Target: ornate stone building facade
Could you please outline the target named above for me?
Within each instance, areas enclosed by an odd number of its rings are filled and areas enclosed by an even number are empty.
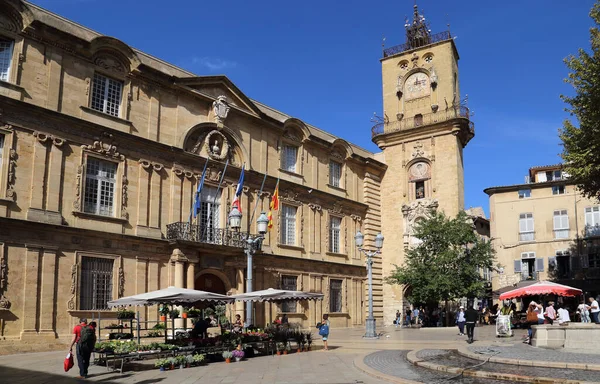
[[[283,310],[291,320],[308,326],[316,323],[323,313],[329,313],[334,327],[361,325],[365,319],[365,260],[353,245],[353,236],[359,228],[365,235],[369,247],[380,229],[381,180],[387,167],[371,153],[247,97],[224,76],[199,77],[132,48],[117,39],[101,35],[29,3],[15,0],[0,0],[0,294],[0,352],[65,341],[79,316],[115,318],[105,305],[108,300],[171,286],[202,289],[226,294],[244,292],[246,260],[243,250],[245,234],[255,233],[258,214],[267,209],[278,178],[281,203],[275,217],[275,228],[267,234],[262,251],[255,256],[254,289],[277,287],[325,293],[323,302],[277,305],[255,304],[256,324],[263,324]],[[241,200],[244,217],[240,233],[227,229],[227,217],[243,163],[247,173]],[[207,161],[207,174],[197,218],[191,226],[189,218],[197,184]],[[158,319],[157,308],[139,308],[143,319]],[[244,314],[242,304],[232,310]]]
[[[384,151],[376,157],[388,166],[386,174],[381,183],[381,221],[385,234],[400,234],[387,239],[378,272],[383,279],[404,261],[405,250],[417,241],[412,235],[414,224],[426,217],[430,211],[439,209],[452,217],[464,208],[463,150],[474,135],[474,129],[465,100],[461,100],[458,76],[458,53],[450,31],[432,34],[427,23],[415,5],[412,21],[406,23],[406,44],[384,49],[382,59],[383,103],[384,115],[372,129],[373,141]],[[388,325],[395,316],[395,312],[410,304],[405,299],[406,287],[383,284],[378,289],[382,302],[380,315]]]

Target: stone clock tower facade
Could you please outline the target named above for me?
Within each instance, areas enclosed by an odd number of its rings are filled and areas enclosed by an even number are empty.
[[[458,62],[459,56],[453,39],[449,31],[431,35],[428,24],[415,5],[413,20],[406,23],[406,43],[384,50],[382,60],[383,103],[384,111],[382,121],[372,128],[372,139],[383,151],[381,160],[388,166],[381,185],[381,227],[386,239],[381,262],[381,278],[385,278],[395,269],[395,265],[403,265],[405,250],[419,241],[411,235],[415,223],[427,217],[431,209],[440,210],[453,217],[464,208],[463,150],[474,134],[474,126],[470,120],[469,111],[460,97]],[[390,324],[394,318],[396,310],[401,310],[410,304],[405,299],[409,287],[395,286],[383,283],[382,288],[382,312],[385,324]]]

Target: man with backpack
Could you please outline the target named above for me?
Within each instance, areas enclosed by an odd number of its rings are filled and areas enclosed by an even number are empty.
[[[70,348],[70,352],[72,353],[73,345],[77,344],[76,349],[77,360],[79,368],[80,374],[79,378],[87,378],[88,374],[88,369],[90,362],[90,357],[95,345],[96,339],[94,324],[87,325],[87,319],[81,317],[80,323],[74,327],[72,340]]]

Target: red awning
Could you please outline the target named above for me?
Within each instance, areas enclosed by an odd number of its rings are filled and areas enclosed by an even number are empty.
[[[547,281],[542,281],[537,283],[521,288],[511,290],[500,295],[500,300],[505,300],[527,296],[540,295],[553,295],[569,297],[579,296],[583,292],[579,289]]]

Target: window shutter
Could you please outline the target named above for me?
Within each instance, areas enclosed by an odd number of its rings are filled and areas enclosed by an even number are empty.
[[[537,173],[537,182],[546,182],[547,180],[546,173],[543,171]]]
[[[521,260],[515,260],[514,263],[514,272],[517,273],[521,273]]]
[[[542,258],[536,258],[535,261],[535,271],[538,272],[543,272],[544,270],[544,259]]]

